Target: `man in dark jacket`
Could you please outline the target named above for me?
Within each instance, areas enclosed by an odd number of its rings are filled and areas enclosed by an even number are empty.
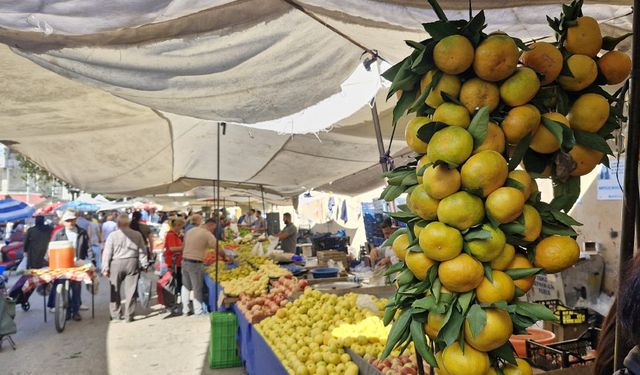
[[[638,292],[640,289],[640,256],[636,256],[633,261],[632,266],[628,268],[626,280],[620,280],[620,282],[624,282],[625,288],[617,298],[617,302],[618,316],[622,330],[628,333],[635,347],[627,354],[623,362],[623,367],[614,374],[617,375],[640,375],[640,293]]]
[[[71,210],[67,210],[63,215],[62,220],[64,227],[54,234],[52,241],[69,241],[75,247],[76,259],[82,260],[93,261],[93,253],[90,249],[90,242],[89,237],[86,231],[77,225],[77,217],[75,212]],[[69,284],[70,289],[69,306],[67,313],[67,319],[71,318],[76,321],[80,321],[81,317],[79,313],[81,302],[81,282],[77,281],[70,281]],[[53,308],[55,299],[55,293],[56,285],[64,281],[60,280],[53,283],[48,303],[48,308]]]
[[[44,267],[47,265],[44,259],[47,252],[48,246],[51,236],[52,228],[44,223],[44,216],[37,216],[35,219],[35,226],[29,229],[26,234],[24,242],[24,251],[27,256],[27,269],[35,269]]]

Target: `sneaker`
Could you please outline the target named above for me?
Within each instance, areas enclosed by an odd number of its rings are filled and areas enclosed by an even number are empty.
[[[55,308],[48,308],[48,311],[51,313],[55,313]]]
[[[81,305],[79,308],[79,310],[84,311],[88,311],[89,309],[89,307],[84,305]]]
[[[72,319],[75,321],[81,321],[82,319],[80,315],[76,313],[77,314],[73,314]]]

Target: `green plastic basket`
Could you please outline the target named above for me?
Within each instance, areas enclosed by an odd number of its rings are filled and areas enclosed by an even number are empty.
[[[209,348],[209,364],[210,368],[215,369],[237,367],[241,366],[237,342],[237,333],[238,327],[237,318],[234,313],[222,312],[213,312],[210,314],[211,328],[211,339]]]

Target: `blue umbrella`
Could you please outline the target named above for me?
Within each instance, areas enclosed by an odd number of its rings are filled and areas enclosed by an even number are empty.
[[[79,200],[77,200],[66,203],[59,208],[57,209],[60,210],[73,209],[77,211],[84,212],[91,212],[96,211],[100,208],[97,204],[87,202]]]
[[[5,223],[25,219],[33,215],[35,209],[29,206],[25,203],[12,199],[5,199],[0,201],[0,223]]]

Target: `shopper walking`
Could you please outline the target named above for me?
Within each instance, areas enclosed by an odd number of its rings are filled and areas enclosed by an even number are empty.
[[[94,220],[96,218],[91,214],[87,214],[86,217],[89,222],[87,231],[90,239],[91,249],[93,252],[94,263],[97,269],[99,270],[101,266],[101,247],[103,242],[102,237],[101,225]]]
[[[175,298],[177,302],[182,289],[182,260],[183,244],[181,232],[185,224],[184,218],[174,217],[169,219],[170,230],[166,234],[164,242],[164,259],[167,269],[172,269],[172,274],[176,281]],[[172,307],[172,313],[176,315],[177,306]]]
[[[111,285],[110,313],[112,320],[125,320],[129,322],[133,321],[135,306],[135,297],[140,269],[146,270],[148,266],[147,253],[142,235],[129,227],[130,222],[127,215],[120,215],[117,220],[118,230],[110,234],[105,246],[102,263],[104,276],[108,277]],[[123,313],[121,303],[123,295],[125,299],[124,314]]]
[[[151,259],[151,253],[153,249],[153,238],[152,233],[150,227],[142,222],[142,215],[141,211],[133,212],[131,222],[129,227],[134,230],[138,232],[142,235],[146,248],[148,259]]]
[[[35,226],[28,229],[24,242],[24,251],[27,257],[27,269],[35,269],[44,267],[47,265],[44,258],[47,253],[48,245],[50,241],[52,229],[51,227],[45,224],[44,216],[36,216],[35,221]]]
[[[199,214],[192,214],[188,219],[186,224],[184,228],[184,231],[185,235],[191,229],[196,227],[200,227],[200,226],[202,222],[202,216]]]
[[[216,240],[213,233],[216,228],[216,219],[210,218],[205,223],[204,227],[194,227],[185,234],[183,255],[182,272],[182,276],[183,288],[181,296],[183,307],[183,315],[190,315],[194,313],[198,315],[204,314],[202,288],[203,290],[203,274],[204,270],[202,262],[208,248],[214,248],[216,245]],[[189,307],[189,296],[191,291],[193,291],[193,311]]]
[[[63,213],[62,220],[64,227],[56,232],[53,236],[52,241],[69,241],[75,249],[76,259],[88,261],[93,261],[93,254],[90,250],[90,240],[86,231],[77,225],[77,216],[74,210],[68,210]],[[81,282],[77,281],[69,281],[69,306],[67,314],[67,319],[71,318],[76,321],[82,320],[79,312],[81,304]],[[54,307],[56,292],[56,285],[65,281],[63,280],[58,280],[53,283],[51,292],[49,297],[48,306],[51,310]]]
[[[117,230],[117,225],[115,221],[114,220],[114,214],[109,214],[106,216],[106,220],[102,225],[102,236],[103,242],[107,242],[106,241],[111,233]]]

